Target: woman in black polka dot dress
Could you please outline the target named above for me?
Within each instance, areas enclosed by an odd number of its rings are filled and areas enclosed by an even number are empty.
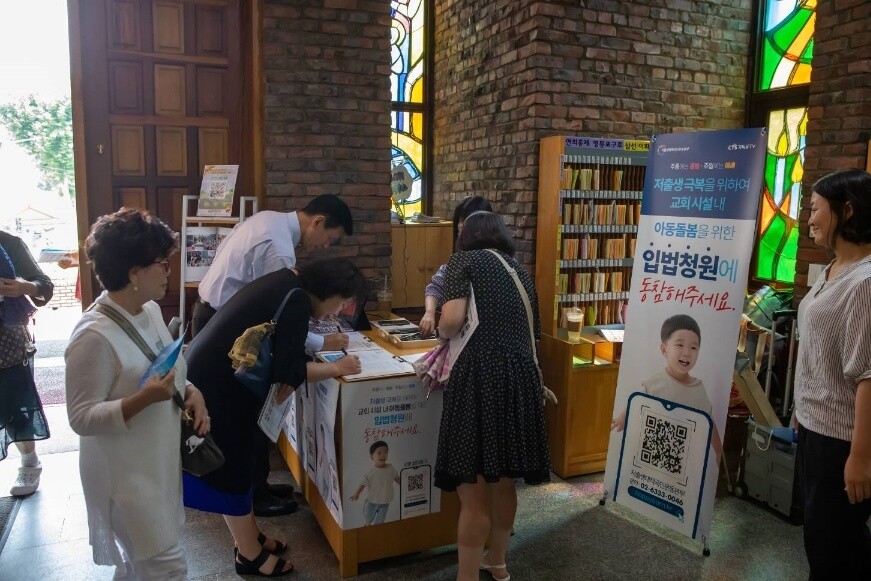
[[[453,366],[445,394],[435,473],[435,485],[444,490],[457,490],[461,503],[458,527],[459,579],[477,579],[479,568],[487,571],[497,580],[508,579],[505,556],[516,509],[515,478],[522,478],[532,485],[549,480],[550,464],[542,400],[542,388],[533,354],[525,306],[516,286],[502,262],[487,249],[496,250],[517,271],[531,302],[536,338],[539,334],[538,306],[532,279],[513,257],[513,243],[501,218],[489,212],[476,212],[467,218],[457,244],[458,252],[452,256],[447,266],[444,301],[439,328],[441,337],[454,337],[463,325],[470,293],[473,288],[479,324]],[[489,534],[491,548],[486,556],[482,550]]]

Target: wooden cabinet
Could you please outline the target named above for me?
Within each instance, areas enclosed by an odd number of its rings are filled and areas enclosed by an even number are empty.
[[[563,478],[603,471],[605,466],[619,366],[611,363],[613,344],[602,341],[598,343],[569,343],[564,336],[560,338],[542,335],[541,348],[541,362],[545,383],[555,394],[559,402],[557,406],[547,405],[545,409],[553,472]],[[577,367],[574,361],[598,360],[600,364]]]
[[[391,237],[392,247],[391,270],[393,301],[392,308],[424,307],[424,288],[430,282],[433,275],[441,265],[446,263],[452,253],[453,239],[452,221],[432,224],[393,224]]]
[[[542,139],[540,149],[537,234],[536,283],[542,326],[541,362],[546,384],[559,397],[559,406],[547,406],[546,414],[553,470],[562,478],[604,470],[619,366],[620,344],[612,344],[599,337],[595,326],[622,322],[623,307],[627,299],[648,151],[650,142],[584,137],[554,136]],[[568,341],[566,313],[570,307],[578,307],[583,313],[586,324],[578,341]]]

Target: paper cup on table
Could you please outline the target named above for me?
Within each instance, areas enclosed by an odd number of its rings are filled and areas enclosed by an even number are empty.
[[[584,311],[578,308],[571,308],[566,313],[568,336],[568,340],[575,343],[580,342],[580,336],[584,321]]]
[[[377,294],[378,304],[377,308],[378,312],[384,313],[388,313],[392,312],[392,291],[388,290],[380,290]]]

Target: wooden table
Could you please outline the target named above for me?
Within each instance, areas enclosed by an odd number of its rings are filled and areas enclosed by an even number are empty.
[[[331,514],[317,487],[302,464],[302,460],[283,433],[279,439],[278,446],[328,541],[339,561],[340,575],[344,577],[357,575],[359,563],[420,551],[456,543],[459,502],[456,493],[445,493],[437,489],[433,492],[442,495],[440,512],[344,531]],[[335,438],[337,456],[341,460],[341,414],[337,412]],[[402,355],[413,350],[399,350],[377,339],[376,332],[366,332],[390,353]],[[340,381],[340,390],[353,389],[354,384]],[[342,468],[339,464],[340,481]]]

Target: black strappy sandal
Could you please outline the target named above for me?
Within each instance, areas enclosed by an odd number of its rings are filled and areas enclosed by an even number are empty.
[[[281,554],[288,550],[288,544],[281,541],[277,539],[272,539],[275,544],[275,549],[270,551],[269,552],[275,555]],[[260,533],[257,539],[259,544],[265,548],[265,544],[269,539],[264,533]]]
[[[288,563],[285,559],[278,558],[274,567],[271,573],[264,573],[259,570],[272,554],[263,549],[255,559],[251,560],[246,559],[241,553],[238,553],[235,562],[235,570],[238,575],[251,575],[265,577],[279,577],[284,576],[293,572],[293,566],[291,563],[291,568],[285,571],[284,568]]]

